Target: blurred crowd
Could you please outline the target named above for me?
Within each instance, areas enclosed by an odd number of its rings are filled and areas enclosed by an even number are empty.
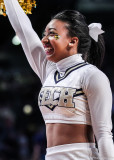
[[[5,108],[0,108],[0,160],[44,160],[45,158],[46,146],[45,127],[46,126],[38,126],[37,131],[33,133],[31,134],[33,135],[29,136],[29,133],[25,132],[25,130],[24,129],[20,129],[16,127],[15,114],[9,109],[11,108],[3,107]]]

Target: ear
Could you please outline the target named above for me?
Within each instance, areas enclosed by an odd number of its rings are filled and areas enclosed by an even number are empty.
[[[78,41],[79,41],[78,37],[72,37],[70,42],[69,43],[69,47],[77,47],[78,45]]]

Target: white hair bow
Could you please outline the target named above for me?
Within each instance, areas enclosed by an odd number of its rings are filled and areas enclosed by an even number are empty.
[[[98,41],[98,35],[102,34],[103,33],[105,32],[101,29],[102,25],[99,23],[92,23],[88,26],[89,28],[89,34],[97,43]]]

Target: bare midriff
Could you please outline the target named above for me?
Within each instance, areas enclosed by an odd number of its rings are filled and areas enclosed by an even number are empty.
[[[93,131],[91,126],[90,125],[82,124],[69,124],[55,123],[57,124],[53,123],[49,123],[51,124],[46,124],[46,129],[47,143],[47,147],[51,147],[59,145],[69,144],[74,143],[94,143],[95,141]]]

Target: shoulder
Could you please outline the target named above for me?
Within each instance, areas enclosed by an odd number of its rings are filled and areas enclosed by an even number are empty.
[[[83,77],[84,81],[86,79],[90,79],[94,78],[97,79],[101,78],[108,79],[108,78],[104,72],[99,69],[95,66],[91,64],[88,64],[84,71]]]
[[[109,80],[105,73],[103,72],[95,66],[90,64],[88,64],[83,73],[82,80],[82,84],[84,89],[93,88],[91,89],[96,88],[102,88],[108,85],[109,85]]]

